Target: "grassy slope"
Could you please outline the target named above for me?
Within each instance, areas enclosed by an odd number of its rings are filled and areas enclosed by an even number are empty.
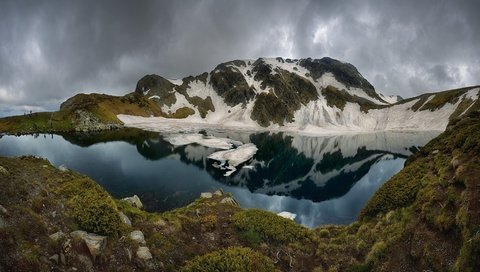
[[[95,123],[106,125],[122,125],[121,121],[115,116],[118,114],[129,114],[141,116],[158,116],[163,114],[156,103],[142,96],[131,93],[121,97],[102,94],[79,94],[69,99],[63,103],[59,111],[53,112],[42,112],[18,116],[7,117],[0,119],[0,132],[7,133],[27,133],[50,132],[59,132],[72,131],[82,126],[78,112],[83,112],[87,113],[90,119],[95,120]]]

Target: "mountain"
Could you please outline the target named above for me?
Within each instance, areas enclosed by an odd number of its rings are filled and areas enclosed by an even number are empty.
[[[126,126],[155,130],[161,125],[171,127],[173,122],[176,126],[190,126],[195,125],[256,130],[279,130],[318,134],[349,131],[366,132],[392,130],[445,130],[449,120],[480,107],[478,86],[422,95],[407,99],[396,96],[386,96],[377,92],[353,65],[330,58],[314,59],[285,59],[278,57],[253,60],[235,60],[220,64],[209,72],[174,80],[155,75],[146,75],[137,82],[135,91],[124,96],[114,96],[102,94],[78,94],[64,102],[57,112],[37,113],[0,119],[0,132],[15,133],[103,130]]]
[[[403,130],[444,130],[450,118],[464,113],[474,105],[478,108],[479,87],[473,87],[423,95],[405,100],[398,96],[386,96],[376,92],[374,88],[358,71],[353,65],[329,58],[311,59],[260,58],[256,60],[236,60],[220,64],[210,72],[177,80],[167,79],[157,75],[147,75],[138,81],[135,92],[157,103],[165,117],[173,117],[183,119],[181,123],[196,123],[223,127],[303,131],[316,133],[317,132],[345,130],[364,131]],[[135,126],[139,122],[145,123],[146,119],[120,115],[119,119],[126,124]],[[167,122],[167,118],[149,119],[151,127],[156,125],[154,121]]]

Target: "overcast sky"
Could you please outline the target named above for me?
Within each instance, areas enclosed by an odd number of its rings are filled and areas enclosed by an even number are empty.
[[[425,92],[480,84],[480,0],[461,0],[353,1],[198,1],[139,1],[101,0],[83,1],[0,0],[0,114],[17,113],[28,109],[39,110],[55,110],[63,100],[79,92],[96,92],[123,94],[133,90],[137,81],[144,75],[154,73],[168,77],[177,78],[209,71],[219,63],[234,59],[266,57],[317,58],[328,56],[351,63],[381,92],[409,97]]]

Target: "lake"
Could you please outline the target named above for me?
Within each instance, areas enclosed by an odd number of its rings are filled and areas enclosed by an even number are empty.
[[[347,224],[353,222],[367,201],[384,182],[401,170],[407,157],[440,133],[438,132],[387,132],[366,134],[314,137],[276,132],[257,133],[222,130],[194,131],[201,134],[253,144],[259,149],[253,158],[238,166],[236,171],[227,177],[225,170],[214,167],[215,162],[206,157],[220,149],[195,143],[180,145],[172,139],[180,134],[148,132],[136,129],[84,134],[6,136],[0,137],[0,156],[34,155],[46,158],[55,166],[62,165],[86,175],[95,180],[115,197],[120,198],[138,194],[148,211],[165,211],[186,205],[198,197],[203,192],[221,189],[232,194],[242,207],[253,207],[276,212],[286,211],[297,214],[295,221],[309,227],[325,224]]]

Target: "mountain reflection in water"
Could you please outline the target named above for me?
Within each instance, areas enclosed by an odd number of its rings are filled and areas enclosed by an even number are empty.
[[[163,139],[165,135],[134,129],[127,129],[91,134],[81,134],[22,136],[5,136],[0,139],[0,156],[35,155],[48,158],[55,166],[62,165],[91,177],[117,198],[138,194],[149,211],[167,211],[185,205],[197,198],[201,192],[219,189],[232,193],[243,207],[253,207],[270,210],[274,212],[287,211],[298,214],[296,221],[310,227],[322,224],[346,224],[353,221],[367,201],[382,184],[401,169],[406,158],[415,150],[436,136],[439,132],[387,132],[367,134],[313,137],[281,133],[252,133],[233,131],[201,131],[206,134],[237,140],[246,143],[254,143],[258,148],[256,155],[244,164],[252,167],[244,168],[240,164],[238,171],[226,178],[223,172],[213,166],[207,156],[218,150],[194,144],[175,147]]]

